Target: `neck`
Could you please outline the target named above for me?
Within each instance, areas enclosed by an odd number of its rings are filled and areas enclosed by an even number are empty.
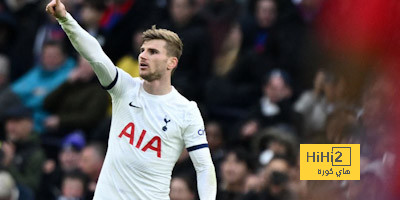
[[[172,91],[171,80],[169,79],[165,79],[161,78],[161,79],[150,81],[145,80],[143,84],[143,87],[146,92],[150,94],[157,95],[163,95],[167,94]]]

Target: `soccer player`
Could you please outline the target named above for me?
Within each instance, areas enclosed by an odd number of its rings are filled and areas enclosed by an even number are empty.
[[[137,200],[169,199],[170,182],[172,170],[184,147],[188,150],[197,174],[197,183],[200,199],[204,200],[215,199],[216,193],[216,183],[215,170],[211,157],[204,129],[204,123],[196,103],[189,101],[179,93],[171,84],[171,76],[177,65],[182,52],[182,42],[176,34],[168,30],[152,28],[143,33],[144,41],[140,50],[139,61],[141,78],[133,78],[121,69],[117,68],[105,54],[96,40],[85,31],[78,24],[66,10],[61,0],[53,0],[46,6],[46,11],[56,18],[68,36],[76,50],[89,61],[104,88],[109,92],[112,98],[113,114],[106,157],[101,171],[94,196],[96,200],[122,199]]]

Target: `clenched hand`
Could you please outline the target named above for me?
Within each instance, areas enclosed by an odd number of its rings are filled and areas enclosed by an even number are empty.
[[[66,10],[64,4],[60,1],[62,0],[52,0],[46,7],[46,12],[50,14],[58,19],[62,19],[66,17]]]

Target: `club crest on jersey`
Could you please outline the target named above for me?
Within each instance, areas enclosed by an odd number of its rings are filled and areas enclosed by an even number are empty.
[[[162,129],[164,132],[167,131],[167,125],[171,120],[166,117],[168,116],[165,116],[164,120],[165,124],[166,125],[162,127]]]

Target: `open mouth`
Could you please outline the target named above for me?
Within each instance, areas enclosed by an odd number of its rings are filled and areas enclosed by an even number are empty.
[[[144,69],[148,68],[148,64],[143,62],[141,63],[140,63],[139,67],[140,65],[140,69]]]

